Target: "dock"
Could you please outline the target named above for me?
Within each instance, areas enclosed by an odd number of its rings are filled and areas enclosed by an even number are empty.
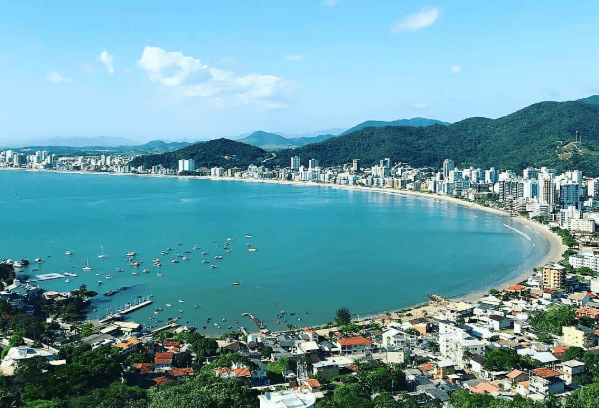
[[[167,323],[165,326],[159,327],[150,331],[151,334],[155,333],[177,327],[180,326],[175,322],[171,322],[173,323]]]
[[[247,315],[256,325],[259,328],[260,332],[266,333],[270,333],[270,331],[265,324],[253,315],[253,313],[247,313]]]
[[[28,283],[32,283],[36,282],[52,280],[56,279],[65,278],[66,276],[62,274],[56,273],[50,273],[48,274],[44,274],[36,275],[34,276],[38,279],[31,279],[26,282]]]
[[[108,316],[107,317],[100,320],[100,323],[104,323],[114,319],[115,318],[121,317],[126,314],[133,312],[149,305],[153,303],[153,301],[151,300],[147,300],[140,303],[131,305],[128,307],[123,309],[117,310],[117,312]]]

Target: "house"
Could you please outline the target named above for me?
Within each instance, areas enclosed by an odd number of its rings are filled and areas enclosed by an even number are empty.
[[[168,371],[173,368],[172,363],[173,363],[174,353],[172,352],[156,352],[154,362],[156,372],[157,371]]]
[[[483,355],[486,346],[485,343],[474,338],[462,329],[456,328],[456,331],[447,333],[439,333],[439,339],[440,353],[444,358],[449,359],[455,362],[458,368],[462,367],[464,363],[464,355]]]
[[[527,289],[527,287],[519,284],[515,284],[507,287],[504,290],[505,293],[514,294],[521,296]]]
[[[491,315],[493,316],[489,316],[489,321],[492,325],[494,330],[496,331],[500,331],[507,328],[511,327],[512,322],[511,321],[511,320],[503,316],[497,315]]]
[[[563,361],[565,353],[569,348],[569,346],[559,346],[551,348],[551,351],[554,356],[561,361],[562,359]]]
[[[500,390],[500,388],[492,384],[482,381],[477,385],[469,388],[468,389],[471,393],[482,394],[490,394],[492,393]]]
[[[582,306],[586,306],[587,304],[591,299],[589,295],[585,292],[578,292],[570,295],[568,298],[572,303],[573,305],[581,307]]]
[[[187,368],[175,368],[171,370],[170,369],[169,375],[174,378],[178,381],[180,381],[185,377],[193,377],[194,373],[193,368],[189,367],[185,367]]]
[[[487,359],[483,356],[481,355],[475,354],[471,356],[470,357],[470,364],[472,372],[477,373],[475,374],[481,375],[484,369],[484,363],[485,363]]]
[[[310,392],[315,393],[320,391],[320,389],[321,385],[317,379],[313,379],[311,378],[303,381],[305,386]]]
[[[576,318],[579,319],[583,317],[590,317],[596,322],[594,323],[599,323],[599,310],[594,309],[589,307],[582,307],[576,310]]]
[[[584,326],[579,325],[577,326],[566,326],[562,328],[563,334],[563,339],[564,343],[570,346],[574,346],[584,348],[594,347],[597,343],[597,336],[595,335],[594,330]]]
[[[556,394],[564,393],[565,387],[564,381],[560,377],[560,372],[546,368],[538,368],[531,371],[531,378],[529,382],[529,392],[535,393],[543,395]]]
[[[165,377],[164,376],[155,378],[154,379],[157,387],[160,388],[169,383],[174,383],[177,381],[174,379],[169,377]]]
[[[129,338],[123,342],[116,344],[115,347],[117,347],[121,349],[124,355],[138,350],[139,339],[132,337],[130,338]]]
[[[529,379],[529,376],[525,373],[519,370],[514,370],[512,371],[506,375],[506,378],[510,380],[512,384],[516,384]]]
[[[283,407],[304,408],[313,408],[316,400],[316,396],[307,390],[300,391],[296,390],[287,390],[289,391],[268,392],[258,397],[260,402],[260,408],[279,408]]]
[[[434,378],[440,379],[444,379],[448,377],[449,375],[453,375],[455,372],[455,365],[453,361],[449,360],[444,360],[439,362],[438,361],[434,374]]]
[[[134,363],[133,365],[134,369],[140,370],[139,371],[142,373],[148,373],[153,371],[154,369],[154,364],[152,363]]]
[[[43,356],[46,360],[50,361],[54,360],[54,355],[55,349],[51,349],[49,350],[41,348],[34,348],[26,346],[17,346],[9,349],[6,355],[0,364],[1,367],[14,367],[18,366],[19,361],[39,356]]]
[[[585,367],[585,363],[575,360],[571,360],[561,364],[561,369],[562,373],[561,377],[565,384],[569,385],[573,383],[576,378],[580,376],[584,373],[586,369]]]
[[[353,337],[342,339],[337,340],[336,344],[339,348],[342,355],[349,355],[366,353],[370,352],[371,354],[375,348],[374,341],[370,339],[366,338],[362,336]]]

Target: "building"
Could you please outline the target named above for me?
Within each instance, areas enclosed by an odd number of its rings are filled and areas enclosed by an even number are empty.
[[[308,166],[310,170],[314,169],[318,167],[319,167],[319,163],[317,159],[310,159],[308,164],[310,165]]]
[[[358,172],[359,170],[359,163],[360,159],[353,159],[352,166],[352,171],[354,172]]]
[[[583,250],[578,253],[573,255],[568,258],[568,261],[573,268],[576,269],[583,267],[587,267],[595,271],[599,271],[599,257],[595,255],[593,251],[587,250]],[[599,291],[599,285],[593,285],[593,280],[591,280],[591,290],[594,291],[593,286],[595,286]]]
[[[566,270],[564,266],[555,263],[543,266],[542,281],[542,285],[543,289],[564,289],[565,285],[565,276]]]
[[[449,177],[449,172],[455,169],[455,164],[453,160],[449,159],[445,159],[443,163],[443,176],[444,180],[447,180]]]
[[[585,373],[585,363],[581,362],[577,360],[570,360],[561,364],[561,369],[562,373],[561,377],[564,382],[568,385],[573,383],[578,377]]]
[[[579,325],[575,327],[573,326],[564,326],[562,330],[563,332],[563,341],[566,345],[579,347],[584,348],[589,348],[595,346],[597,343],[597,337],[595,334],[593,329],[583,326]]]
[[[556,394],[560,394],[564,392],[565,388],[563,380],[560,377],[560,372],[543,367],[544,368],[538,368],[531,371],[531,377],[529,385],[529,389],[531,392],[543,395]]]
[[[339,339],[337,342],[337,346],[340,350],[342,355],[347,355],[367,353],[369,352],[372,353],[375,348],[374,341],[370,339],[360,336],[357,336],[344,339]]]
[[[307,390],[300,391],[294,390],[286,390],[288,391],[268,392],[258,397],[260,402],[260,408],[313,408],[316,400],[316,396]]]
[[[440,352],[443,357],[450,359],[456,363],[456,367],[460,368],[464,366],[464,357],[469,354],[472,355],[484,355],[485,343],[476,339],[461,329],[457,328],[455,331],[447,333],[441,333],[441,328],[439,331],[439,340]]]
[[[300,157],[298,156],[292,156],[290,160],[290,168],[292,171],[296,171],[299,170],[300,166]]]
[[[192,159],[187,160],[183,159],[178,161],[178,173],[189,172],[194,172],[195,170],[195,161]]]

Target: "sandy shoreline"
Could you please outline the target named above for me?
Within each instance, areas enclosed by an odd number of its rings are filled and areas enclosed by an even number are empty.
[[[136,176],[151,178],[160,178],[167,177],[171,178],[192,179],[231,182],[247,182],[312,187],[320,187],[355,190],[357,191],[409,196],[442,201],[476,210],[483,211],[508,218],[532,229],[540,235],[548,242],[550,249],[539,265],[559,261],[567,247],[563,245],[560,237],[545,226],[521,216],[512,217],[503,211],[480,205],[476,203],[442,195],[405,190],[370,187],[363,187],[352,185],[343,185],[261,179],[246,179],[203,176],[187,176],[126,173],[116,173],[52,170],[14,169],[10,168],[0,168],[0,170],[21,170],[37,172],[43,172],[48,171],[57,173],[74,174],[80,174]],[[506,286],[526,280],[534,271],[529,270],[505,280],[501,280],[497,284],[455,297],[454,300],[472,302],[482,298],[491,288],[500,290]],[[381,315],[375,314],[369,316],[365,314],[362,318],[372,318]],[[419,306],[419,304],[402,309],[408,309]],[[400,309],[391,309],[390,312]]]

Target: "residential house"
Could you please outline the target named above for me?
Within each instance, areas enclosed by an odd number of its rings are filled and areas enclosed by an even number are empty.
[[[599,323],[599,310],[588,307],[580,307],[576,312],[576,318],[579,319],[583,317],[590,317],[596,322],[594,323]]]
[[[339,348],[342,355],[364,354],[369,352],[372,353],[375,348],[374,341],[370,339],[366,338],[362,336],[353,337],[342,339],[337,340],[336,344]]]
[[[570,346],[574,346],[584,348],[594,347],[597,343],[597,337],[594,332],[594,330],[584,326],[579,325],[577,326],[573,326],[563,327],[563,339],[564,343]]]
[[[434,378],[440,379],[444,379],[448,377],[449,375],[453,375],[455,372],[455,364],[453,361],[449,360],[444,360],[437,363],[434,374],[433,373]]]
[[[487,382],[482,381],[475,386],[468,388],[468,389],[471,393],[482,394],[490,394],[492,393],[500,390],[500,388],[492,384]]]
[[[500,331],[504,329],[510,328],[512,324],[512,321],[504,316],[496,315],[491,315],[493,316],[489,316],[489,321],[492,325],[494,330],[496,331]]]
[[[260,402],[260,408],[278,408],[282,407],[305,408],[313,408],[316,400],[314,394],[304,389],[303,391],[295,390],[272,392],[266,392],[265,394],[258,397]]]
[[[154,362],[156,372],[157,371],[168,371],[173,368],[173,364],[174,352],[156,352]]]
[[[589,295],[585,292],[578,292],[570,295],[568,298],[572,303],[574,305],[579,307],[586,306],[591,299]]]
[[[556,394],[560,394],[564,392],[565,388],[564,382],[560,377],[561,373],[560,372],[543,367],[544,368],[538,368],[531,371],[531,378],[529,384],[529,392],[535,393],[543,395]]]
[[[335,376],[339,375],[339,365],[332,361],[324,360],[313,364],[313,374],[321,376],[327,380]]]
[[[506,375],[506,378],[510,380],[514,385],[523,381],[527,381],[530,377],[525,373],[519,370],[514,370],[512,371]]]
[[[584,374],[585,370],[585,363],[581,362],[577,360],[570,360],[561,364],[561,370],[562,374],[561,377],[564,382],[568,385],[573,383],[576,378]]]

